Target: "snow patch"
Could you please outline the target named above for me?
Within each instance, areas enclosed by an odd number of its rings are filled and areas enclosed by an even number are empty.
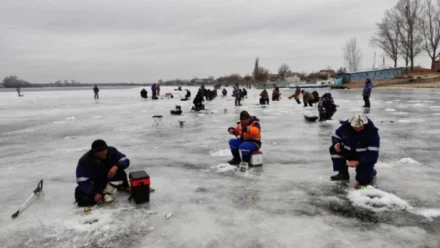
[[[387,163],[379,161],[376,165],[377,167],[381,168],[390,168],[402,166],[420,166],[421,164],[421,163],[411,158],[403,158],[399,160]]]
[[[395,195],[378,189],[372,186],[368,186],[364,188],[357,190],[350,190],[348,194],[348,198],[353,204],[353,205],[368,209],[375,212],[379,212],[389,210],[397,210],[410,209],[411,207],[409,203]]]
[[[226,163],[222,163],[222,164],[217,165],[217,172],[222,172],[233,171],[237,169],[237,166],[231,165]]]
[[[84,147],[82,148],[70,148],[62,149],[62,151],[69,153],[82,152],[87,151],[90,149],[85,147]]]
[[[353,112],[361,112],[364,110],[360,108],[353,108],[348,111]]]
[[[434,109],[440,109],[440,106],[432,106],[429,108]]]
[[[66,120],[75,120],[76,119],[75,116],[70,116],[72,117],[67,117]]]
[[[420,123],[425,121],[422,119],[400,119],[402,120],[398,120],[397,122],[402,123]]]
[[[35,131],[34,129],[28,129],[30,128],[26,129],[25,129],[13,131],[5,133],[3,134],[5,135],[9,135],[20,134],[29,133]]]
[[[440,215],[440,209],[432,209],[420,208],[422,209],[417,209],[415,212],[416,214],[421,215],[429,219],[432,218],[439,217]]]
[[[440,113],[433,113],[434,116],[440,116]]]
[[[56,121],[52,123],[56,124],[63,124],[67,122],[64,121]]]
[[[400,159],[397,163],[399,164],[408,165],[422,165],[419,162],[414,160],[410,158],[404,158]]]
[[[395,112],[396,110],[397,109],[388,108],[384,110],[390,112]]]
[[[222,150],[215,151],[211,151],[209,152],[210,156],[217,157],[227,157],[231,155],[231,154],[230,150],[226,149],[222,149]]]
[[[407,112],[393,112],[392,114],[394,115],[405,116],[411,114]]]
[[[421,103],[417,103],[412,105],[415,107],[422,107],[426,105]]]

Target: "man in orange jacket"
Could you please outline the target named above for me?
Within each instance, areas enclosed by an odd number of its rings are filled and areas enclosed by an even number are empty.
[[[234,165],[239,165],[241,161],[249,163],[250,157],[252,153],[260,149],[261,145],[261,129],[259,119],[254,116],[250,116],[250,114],[246,111],[242,111],[240,114],[240,122],[236,123],[238,124],[236,128],[231,127],[227,129],[229,133],[236,136],[238,138],[229,140],[229,144],[233,158],[232,160],[228,161],[229,164]]]

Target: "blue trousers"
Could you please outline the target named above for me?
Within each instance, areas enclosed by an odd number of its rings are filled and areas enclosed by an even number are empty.
[[[367,185],[372,182],[377,173],[375,169],[374,168],[374,164],[370,165],[362,165],[357,167],[356,170],[356,180],[359,184],[363,185]],[[333,164],[333,170],[336,171],[349,174],[348,173],[348,168],[349,168],[346,164],[347,159],[348,160],[357,160],[359,159],[351,158],[346,158],[349,156],[344,156],[344,155],[340,153],[336,153],[334,146],[330,146],[330,153]]]
[[[250,141],[243,141],[239,139],[231,139],[229,142],[229,144],[231,151],[235,150],[239,150],[241,153],[242,158],[240,159],[244,162],[248,162],[250,161],[250,157],[252,154],[254,152],[258,150],[259,150],[259,148],[254,142]]]

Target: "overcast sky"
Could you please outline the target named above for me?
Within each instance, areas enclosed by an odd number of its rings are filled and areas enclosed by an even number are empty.
[[[222,76],[233,73],[250,74],[253,70],[255,58],[260,57],[260,65],[275,73],[282,63],[287,63],[293,71],[312,71],[330,67],[337,68],[343,65],[342,47],[349,38],[356,37],[364,55],[362,68],[371,68],[373,64],[373,53],[377,52],[377,64],[381,63],[383,53],[370,45],[369,40],[375,29],[375,23],[381,20],[384,11],[396,4],[397,0],[271,0],[134,0],[0,0],[0,77],[16,75],[33,83],[46,83],[61,79],[72,79],[84,82],[150,82],[162,79],[190,79],[194,77]],[[424,55],[416,60],[416,64],[429,65]],[[387,64],[393,63],[388,59]]]

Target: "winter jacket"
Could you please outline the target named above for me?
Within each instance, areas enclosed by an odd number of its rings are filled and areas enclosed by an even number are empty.
[[[308,102],[310,101],[314,102],[314,96],[312,95],[313,94],[307,91],[305,91],[301,94],[303,94],[303,100],[304,102]]]
[[[93,151],[89,151],[81,157],[78,163],[76,170],[76,177],[79,188],[84,192],[88,194],[93,193],[102,193],[108,181],[108,173],[111,168],[115,165],[121,169],[125,169],[129,167],[130,162],[125,155],[119,152],[116,148],[112,147],[108,147],[107,158],[103,160],[97,159],[94,155]]]
[[[364,88],[362,94],[364,96],[368,96],[368,98],[371,94],[372,88],[373,86],[371,81],[367,81],[364,86]]]
[[[234,89],[233,93],[236,99],[240,99],[242,98],[242,94],[241,90],[237,87],[235,88]]]
[[[151,88],[152,92],[152,94],[156,94],[156,89],[157,91],[156,84],[153,84]]]
[[[332,144],[341,143],[342,156],[348,160],[354,160],[359,161],[359,169],[375,166],[374,165],[378,160],[380,144],[380,139],[378,131],[373,122],[368,118],[368,122],[365,127],[361,132],[357,132],[352,128],[350,123],[346,121],[341,122],[342,125],[337,129],[335,133],[332,137]]]
[[[204,100],[200,93],[198,93],[194,99],[193,102],[193,104],[197,107],[202,105],[202,103]]]
[[[301,92],[301,89],[298,87],[297,87],[294,94],[288,98],[296,98],[294,99],[299,100]]]
[[[317,91],[313,91],[312,93],[313,97],[313,101],[314,103],[318,103],[320,99],[319,94]]]
[[[265,99],[269,99],[269,96],[267,91],[265,90],[263,90],[260,94],[261,98]]]
[[[327,113],[332,113],[336,112],[336,108],[337,108],[334,102],[333,98],[330,93],[325,93],[320,99],[319,103],[318,104],[318,110],[320,113],[324,113],[329,112]]]
[[[240,139],[246,141],[252,141],[259,147],[261,147],[261,129],[260,125],[259,120],[257,117],[253,116],[251,121],[250,121],[248,125],[243,126],[241,122],[237,122],[237,126],[234,130],[234,135],[239,136]]]
[[[141,89],[140,95],[141,93],[141,97],[146,98],[148,93],[144,88],[142,91]]]

